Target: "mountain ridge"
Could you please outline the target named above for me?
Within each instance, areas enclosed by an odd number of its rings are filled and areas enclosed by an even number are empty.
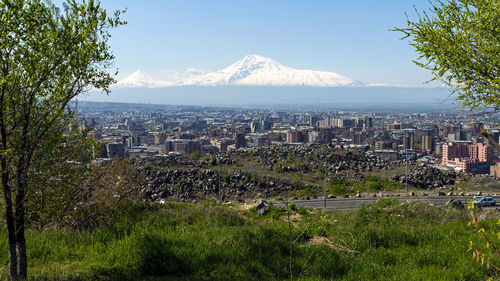
[[[154,79],[143,71],[139,70],[116,83],[113,87],[124,88],[158,88],[192,86],[206,86],[210,87],[229,86],[279,86],[332,87],[355,87],[374,86],[379,87],[390,86],[382,83],[372,84],[363,83],[334,72],[302,69],[297,69],[283,65],[273,59],[254,54],[248,55],[225,68],[220,70],[174,81],[169,81]]]

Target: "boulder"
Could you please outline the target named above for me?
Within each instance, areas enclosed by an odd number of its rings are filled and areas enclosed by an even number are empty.
[[[257,204],[256,208],[258,216],[259,215],[264,215],[270,208],[270,207],[269,203],[265,200],[262,199],[258,201]]]
[[[457,199],[451,199],[446,202],[445,206],[450,207],[452,207],[458,210],[464,210],[465,208],[465,206],[461,200]]]

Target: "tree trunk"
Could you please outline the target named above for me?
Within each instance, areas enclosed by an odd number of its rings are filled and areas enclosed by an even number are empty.
[[[18,278],[22,278],[23,279],[27,277],[27,262],[26,247],[26,243],[24,239],[23,241],[19,242],[20,241],[16,242],[17,248],[19,270],[18,273]]]
[[[11,197],[11,191],[8,180],[8,176],[4,163],[2,163],[2,183],[5,202],[5,206],[6,220],[8,232],[9,254],[10,275],[12,280],[17,280],[17,263],[16,240],[16,235]]]
[[[18,260],[18,278],[27,278],[27,258],[26,254],[25,231],[25,208],[24,204],[27,187],[27,183],[26,176],[24,173],[24,169],[21,168],[18,172],[18,191],[16,196],[15,217],[16,241]]]
[[[10,241],[9,243],[9,264],[10,274],[11,280],[17,280],[17,259],[16,244],[10,244]],[[10,236],[9,239],[10,240]]]

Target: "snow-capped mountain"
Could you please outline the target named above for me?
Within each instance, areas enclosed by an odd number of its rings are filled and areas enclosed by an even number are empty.
[[[173,84],[179,86],[191,85],[204,86],[218,86],[235,85],[258,86],[305,86],[324,87],[351,86],[357,84],[354,80],[332,72],[307,70],[300,70],[285,66],[272,59],[256,55],[247,55],[242,59],[227,67],[221,70],[195,77],[182,80]]]
[[[144,87],[153,88],[175,86],[226,86],[233,85],[256,86],[298,86],[321,87],[356,86],[363,86],[364,84],[344,76],[332,72],[309,70],[300,70],[285,66],[270,58],[263,57],[258,55],[247,55],[242,59],[227,67],[221,70],[175,81],[169,81],[155,80],[145,73],[138,71],[117,83],[116,86],[121,87]]]
[[[117,82],[114,86],[118,88],[155,88],[166,87],[172,84],[166,81],[158,80],[154,79],[146,73],[140,70],[138,70],[125,78]]]

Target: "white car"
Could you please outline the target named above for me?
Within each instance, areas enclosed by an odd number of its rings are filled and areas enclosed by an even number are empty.
[[[485,196],[473,202],[475,206],[480,206],[478,207],[487,206],[495,206],[496,204],[496,200],[491,196]]]

